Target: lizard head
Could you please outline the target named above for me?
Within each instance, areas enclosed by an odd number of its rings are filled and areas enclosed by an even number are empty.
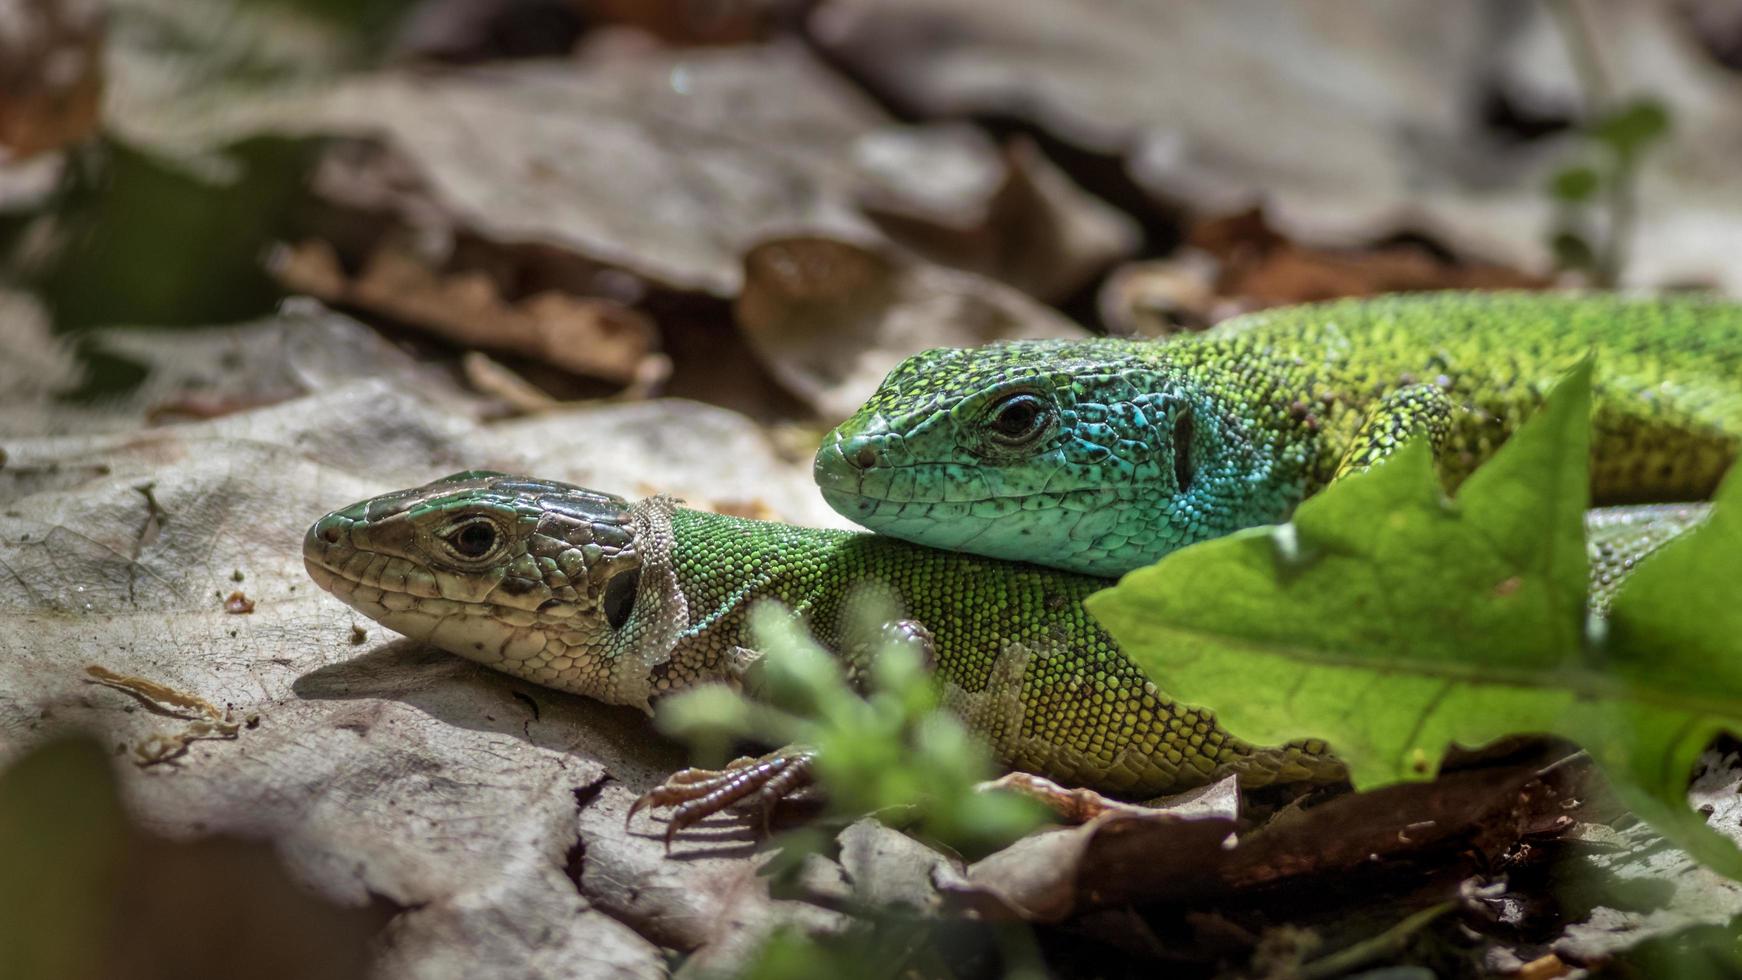
[[[662,630],[664,597],[643,572],[670,539],[656,533],[670,506],[661,499],[637,504],[568,484],[471,470],[412,489],[377,496],[325,515],[306,532],[303,547],[305,566],[317,584],[360,612],[398,632],[528,680],[613,702],[646,705],[647,670],[639,653]]]
[[[1018,341],[964,349],[934,349],[909,358],[893,370],[859,411],[827,435],[815,460],[814,476],[833,509],[870,529],[919,543],[1103,575],[1119,574],[1184,545],[1252,523],[1229,522],[1255,467],[1239,427],[1187,373],[1166,363],[1153,344],[1100,341]]]

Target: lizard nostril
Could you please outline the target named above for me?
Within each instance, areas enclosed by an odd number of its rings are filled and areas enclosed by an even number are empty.
[[[871,469],[877,465],[877,453],[869,446],[859,449],[852,460],[859,469]]]

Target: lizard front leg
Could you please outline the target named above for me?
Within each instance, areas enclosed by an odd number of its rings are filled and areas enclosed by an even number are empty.
[[[812,786],[814,751],[790,746],[761,757],[742,757],[730,763],[722,770],[691,768],[676,772],[663,783],[639,797],[632,805],[625,819],[626,825],[643,806],[658,808],[673,807],[664,835],[664,842],[668,850],[677,833],[708,817],[734,807],[760,808],[765,829],[768,815],[776,804]]]
[[[1425,434],[1430,438],[1436,459],[1442,455],[1451,435],[1454,406],[1442,387],[1431,383],[1418,383],[1389,392],[1368,413],[1342,456],[1333,479],[1365,470],[1391,454],[1414,437]]]

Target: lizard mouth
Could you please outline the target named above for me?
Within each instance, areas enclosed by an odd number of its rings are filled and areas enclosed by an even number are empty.
[[[304,570],[320,588],[356,610],[401,632],[414,635],[402,626],[472,613],[491,613],[489,604],[458,601],[441,596],[439,587],[417,574],[424,571],[413,562],[357,547],[351,539],[352,521],[337,513],[328,515],[310,527],[303,541]]]
[[[852,463],[838,444],[828,444],[816,454],[813,466],[813,480],[824,492],[849,493],[858,493],[861,487],[864,467]]]
[[[1111,487],[1082,487],[1065,490],[1042,489],[1005,492],[994,494],[934,496],[900,495],[888,492],[878,493],[861,485],[836,482],[818,486],[826,501],[839,512],[849,517],[877,512],[885,508],[899,508],[911,505],[928,508],[937,506],[956,505],[967,507],[1004,502],[1019,504],[1023,501],[1042,499],[1051,500],[1056,507],[1067,507],[1066,501],[1077,503],[1087,501],[1093,504],[1112,503],[1133,498],[1138,491],[1131,488]]]
[[[410,593],[383,588],[377,583],[354,576],[313,557],[305,556],[304,563],[306,572],[318,586],[348,604],[372,615],[391,611],[384,602],[387,596],[403,596],[417,605],[443,603],[447,600],[417,597]],[[455,607],[464,604],[446,603]],[[458,610],[443,610],[444,614]]]
[[[828,504],[839,513],[854,520],[875,516],[919,517],[919,512],[899,513],[906,506],[978,509],[987,505],[998,508],[1081,510],[1135,500],[1157,493],[1156,488],[1134,481],[1116,484],[1060,488],[1043,485],[1036,487],[1002,487],[995,493],[982,472],[975,487],[964,488],[960,479],[946,487],[948,470],[959,468],[950,462],[919,461],[900,463],[854,462],[840,445],[827,445],[817,455],[813,464],[813,479]],[[974,516],[997,517],[997,513],[974,512]],[[902,479],[900,474],[912,474],[914,478]],[[923,485],[929,492],[918,492]],[[922,475],[938,479],[920,479]]]

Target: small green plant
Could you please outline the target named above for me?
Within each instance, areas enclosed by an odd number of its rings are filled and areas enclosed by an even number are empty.
[[[1550,178],[1547,189],[1556,207],[1550,242],[1558,267],[1584,273],[1593,285],[1611,289],[1619,282],[1637,214],[1636,187],[1642,162],[1667,135],[1672,125],[1669,110],[1659,101],[1645,96],[1617,104],[1600,64],[1593,40],[1572,0],[1551,0],[1549,7],[1556,17],[1590,109],[1591,119],[1579,128],[1585,161],[1561,169]]]
[[[833,829],[869,814],[959,851],[982,852],[1002,846],[1044,822],[1044,809],[1024,796],[980,788],[997,770],[989,748],[942,705],[920,641],[907,632],[886,628],[899,614],[873,590],[864,589],[849,603],[853,618],[844,647],[866,654],[849,658],[865,691],[856,690],[843,659],[821,648],[792,611],[766,601],[752,610],[752,633],[763,656],[745,679],[748,696],[721,686],[701,687],[663,701],[657,719],[664,730],[686,740],[709,765],[725,760],[734,744],[746,740],[815,750],[814,774],[827,802],[825,815],[803,828],[781,834],[765,872],[778,878],[799,868],[806,855],[829,852]],[[1011,978],[1046,975],[1026,927],[935,918],[853,900],[854,922],[839,936],[810,936],[790,927],[772,933],[739,975],[750,980],[827,976],[848,980],[892,980],[897,977],[979,975],[990,961]]]
[[[746,682],[755,698],[714,685],[676,695],[660,705],[661,728],[690,742],[706,759],[722,760],[730,743],[742,740],[815,749],[814,772],[832,819],[851,820],[870,813],[902,822],[926,837],[962,850],[983,850],[1009,842],[1042,822],[1039,804],[1011,793],[981,790],[979,784],[997,773],[991,751],[943,706],[918,642],[880,627],[896,618],[887,606],[863,592],[855,603],[857,648],[869,650],[864,696],[852,687],[840,660],[820,647],[791,612],[775,603],[765,602],[752,611],[752,631],[763,657]]]
[[[743,980],[810,980],[821,976],[837,980],[890,980],[913,977],[947,978],[997,975],[1012,980],[1040,980],[1049,976],[1030,932],[1022,925],[904,919],[875,914],[862,917],[841,935],[824,938],[809,937],[790,927],[774,931],[739,975]]]

